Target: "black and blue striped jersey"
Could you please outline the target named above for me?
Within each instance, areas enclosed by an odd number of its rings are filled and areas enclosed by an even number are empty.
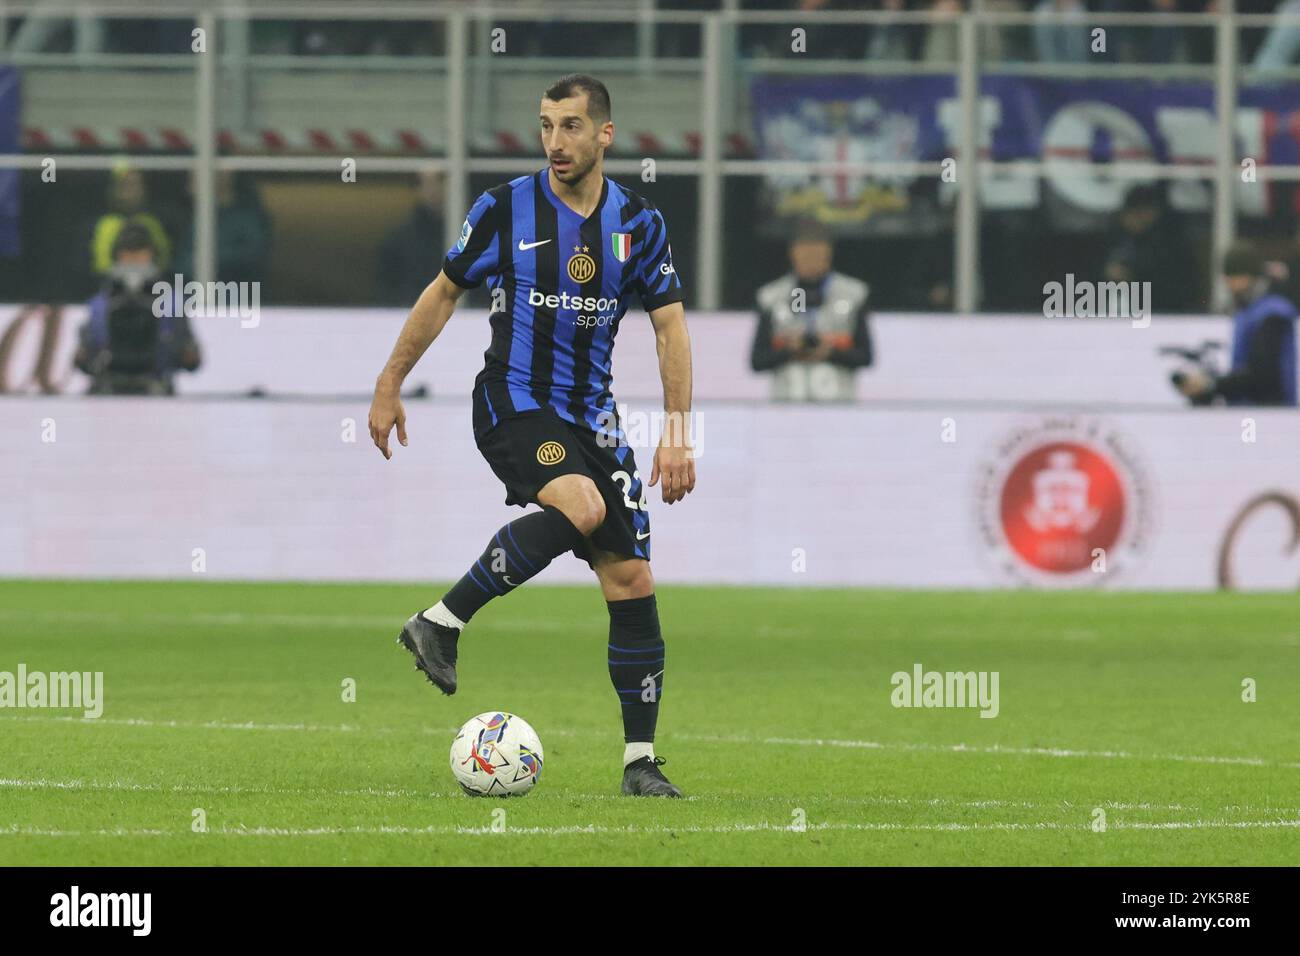
[[[648,201],[605,176],[597,208],[585,219],[562,202],[552,191],[546,169],[487,190],[477,199],[465,220],[458,242],[448,253],[441,268],[459,287],[476,288],[486,280],[492,292],[491,343],[485,354],[485,366],[474,384],[474,433],[478,439],[502,419],[549,405],[564,419],[597,432],[619,433],[611,389],[613,337],[634,293],[647,312],[683,299],[682,287],[674,267],[663,215]]]

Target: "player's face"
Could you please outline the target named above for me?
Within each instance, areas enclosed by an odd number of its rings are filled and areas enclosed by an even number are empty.
[[[555,102],[544,98],[541,102],[540,131],[541,144],[557,180],[571,186],[579,184],[593,168],[605,148],[612,142],[613,122],[607,122],[598,126],[587,113],[587,94],[582,94]]]

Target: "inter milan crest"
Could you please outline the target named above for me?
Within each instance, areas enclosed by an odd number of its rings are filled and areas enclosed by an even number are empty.
[[[547,441],[538,447],[536,454],[537,461],[541,464],[548,466],[558,464],[564,460],[566,452],[562,445],[554,441]]]
[[[615,257],[619,262],[626,262],[630,255],[631,243],[631,235],[628,233],[612,233],[611,238],[612,250]]]
[[[570,258],[567,265],[567,271],[570,278],[575,282],[580,284],[588,282],[594,277],[596,270],[594,259],[588,253],[590,248],[586,246],[574,246],[575,255]]]

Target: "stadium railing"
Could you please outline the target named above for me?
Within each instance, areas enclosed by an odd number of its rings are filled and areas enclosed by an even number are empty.
[[[940,175],[940,163],[905,161],[799,163],[734,155],[726,137],[749,118],[746,85],[756,75],[796,72],[802,75],[954,75],[957,87],[961,134],[958,155],[966,158],[953,217],[953,284],[958,312],[979,310],[980,180],[985,171],[1040,178],[1062,161],[992,163],[979,158],[978,96],[980,76],[1000,73],[1060,77],[1193,77],[1214,80],[1216,160],[1208,165],[1114,161],[1106,169],[1114,179],[1202,179],[1213,186],[1212,243],[1216,257],[1236,232],[1235,180],[1239,170],[1233,136],[1239,90],[1244,81],[1296,79],[1300,69],[1256,71],[1238,62],[1238,32],[1300,22],[1300,14],[1242,15],[1223,1],[1219,14],[1160,14],[1160,25],[1214,30],[1214,64],[991,63],[981,59],[981,30],[1029,26],[1044,19],[1072,23],[1071,15],[974,10],[952,18],[932,12],[762,12],[737,10],[733,2],[708,13],[581,3],[565,5],[566,23],[625,24],[636,33],[634,57],[607,62],[597,58],[573,66],[617,69],[651,87],[673,79],[694,85],[696,102],[683,111],[679,92],[665,97],[668,116],[690,115],[698,103],[698,141],[685,157],[669,154],[657,161],[658,173],[696,179],[694,299],[702,309],[718,308],[721,301],[724,186],[728,177],[764,177],[787,172],[882,176]],[[426,93],[443,145],[417,155],[366,157],[365,169],[388,174],[438,168],[447,173],[447,209],[468,208],[472,173],[527,173],[536,163],[527,157],[481,155],[474,144],[485,132],[476,102],[513,76],[551,75],[563,57],[497,57],[472,51],[471,36],[500,21],[554,24],[554,8],[536,5],[435,5],[398,2],[230,5],[124,0],[8,0],[0,10],[0,21],[32,15],[186,20],[212,38],[222,35],[221,56],[0,52],[0,65],[17,66],[47,89],[63,81],[85,96],[87,82],[127,71],[163,71],[165,91],[191,134],[179,155],[135,154],[131,164],[142,170],[194,171],[195,278],[213,279],[216,241],[215,178],[218,169],[276,172],[336,171],[345,150],[321,155],[243,155],[218,149],[222,119],[241,129],[258,110],[260,92],[307,70],[307,87],[326,91],[354,86],[358,77],[379,77],[390,93],[404,76]],[[913,24],[957,31],[956,63],[791,60],[783,57],[739,57],[735,50],[740,27],[870,25]],[[289,56],[249,53],[247,41],[249,21],[419,21],[440,25],[445,39],[441,56]],[[657,57],[655,31],[674,28],[699,30],[699,56]],[[59,166],[71,170],[112,168],[119,157],[75,147],[58,151]],[[39,169],[50,148],[39,146],[0,155],[0,169]],[[1149,14],[1087,14],[1088,27],[1152,27]],[[1300,165],[1261,164],[1256,172],[1261,180],[1300,181]],[[639,174],[640,159],[613,158],[607,165],[613,175]],[[27,105],[26,125],[33,126],[52,102],[36,96]],[[446,221],[448,243],[459,228],[456,213]],[[120,106],[98,101],[108,116]]]

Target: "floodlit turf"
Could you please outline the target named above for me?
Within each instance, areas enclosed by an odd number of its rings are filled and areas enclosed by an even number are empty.
[[[100,720],[70,719],[65,712],[0,709],[0,864],[1300,864],[1300,600],[1291,595],[990,594],[778,589],[665,588],[659,593],[668,664],[658,750],[687,801],[637,800],[618,796],[622,735],[605,661],[607,617],[598,590],[532,586],[484,609],[462,641],[459,695],[447,699],[428,685],[393,640],[406,617],[440,593],[436,587],[0,581],[0,671],[104,671],[106,707]],[[459,794],[446,763],[452,732],[465,718],[490,709],[512,709],[533,723],[545,745],[545,771],[535,792],[516,801],[473,799]],[[890,677],[919,663],[927,670],[998,671],[1001,713],[985,720],[975,710],[895,709]],[[1241,701],[1243,678],[1257,681],[1258,702]],[[356,680],[356,703],[341,700],[344,679]],[[195,809],[206,814],[207,833],[191,832]],[[1106,832],[1093,832],[1099,808],[1105,813]]]

